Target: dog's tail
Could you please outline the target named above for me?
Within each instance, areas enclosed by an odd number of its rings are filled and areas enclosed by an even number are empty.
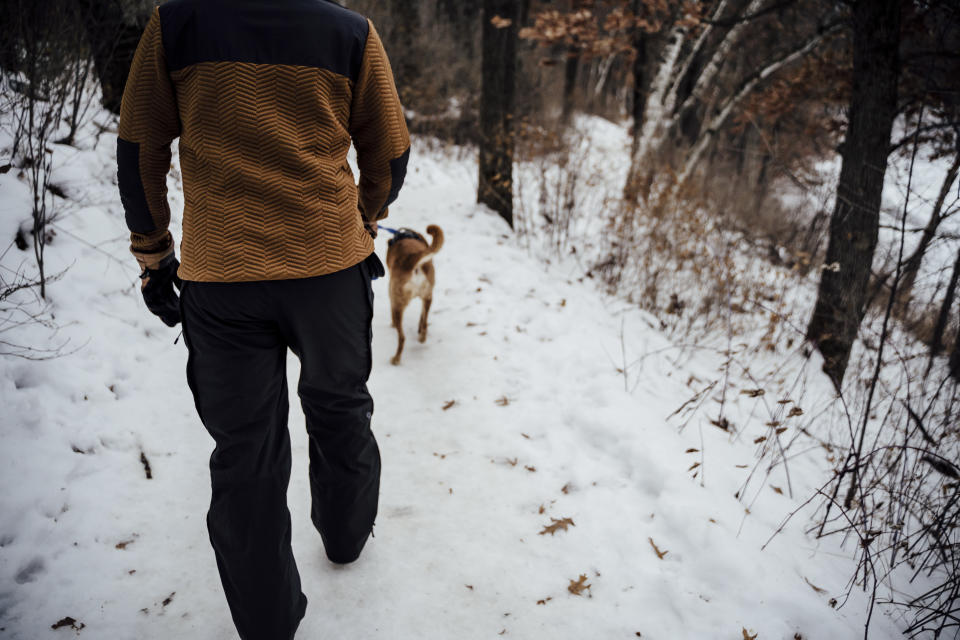
[[[436,225],[429,225],[426,230],[428,234],[432,237],[432,242],[429,248],[431,254],[439,251],[444,246],[444,234],[441,228]]]
[[[438,252],[442,247],[444,243],[444,235],[442,229],[436,225],[429,225],[426,230],[428,234],[432,237],[432,242],[428,247],[426,252],[421,255],[414,267],[414,271],[418,269],[425,263],[431,260],[434,253]]]

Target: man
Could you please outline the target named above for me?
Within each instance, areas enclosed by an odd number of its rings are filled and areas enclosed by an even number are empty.
[[[142,270],[142,293],[148,307],[171,327],[181,320],[188,352],[187,377],[199,416],[216,443],[210,460],[212,497],[207,523],[226,597],[241,639],[292,639],[307,606],[290,545],[290,516],[285,502],[291,462],[287,422],[286,349],[291,349],[302,362],[298,388],[309,436],[312,518],[331,562],[350,563],[358,557],[375,522],[381,460],[370,426],[373,404],[366,387],[371,365],[372,278],[383,274],[373,250],[373,231],[402,186],[409,150],[409,136],[386,54],[371,22],[329,0],[170,0],[155,10],[139,44],[124,93],[118,140],[118,180],[134,254]],[[178,136],[185,197],[180,264],[175,257],[165,190],[171,143]],[[346,158],[352,140],[357,149],[360,178],[356,186]]]

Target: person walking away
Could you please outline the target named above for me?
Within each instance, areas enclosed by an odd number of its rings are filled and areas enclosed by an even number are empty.
[[[331,562],[350,563],[360,555],[376,518],[381,461],[371,426],[373,403],[366,386],[371,367],[372,279],[384,273],[372,247],[377,221],[385,217],[403,182],[409,155],[409,135],[386,53],[371,21],[329,0],[169,0],[155,9],[139,43],[123,96],[117,145],[118,183],[134,255],[142,270],[142,294],[148,308],[170,327],[181,321],[188,351],[187,378],[200,419],[216,444],[210,460],[212,494],[207,523],[226,599],[242,640],[286,640],[293,637],[307,606],[291,547],[291,523],[286,498],[291,463],[285,359],[288,347],[301,360],[298,389],[309,437],[311,516]],[[172,141],[178,137],[185,200],[179,263],[175,255],[166,190]],[[357,186],[346,158],[352,140],[356,148],[360,174]]]

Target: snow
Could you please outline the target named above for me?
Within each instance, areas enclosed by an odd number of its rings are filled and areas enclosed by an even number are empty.
[[[389,365],[397,334],[390,328],[385,279],[375,282],[374,367],[370,387],[376,403],[374,425],[384,461],[377,532],[356,564],[338,568],[327,561],[309,519],[306,436],[293,383],[290,387],[294,464],[289,493],[295,551],[309,605],[298,638],[742,638],[742,629],[759,638],[844,638],[861,636],[866,614],[865,597],[856,587],[840,609],[853,565],[850,550],[807,536],[802,513],[763,549],[777,527],[821,479],[826,462],[797,460],[792,498],[779,468],[744,503],[733,496],[757,461],[752,429],[765,429],[757,417],[736,438],[708,424],[683,424],[671,416],[717,373],[722,357],[712,350],[681,352],[650,315],[602,292],[575,261],[550,259],[526,246],[492,212],[475,204],[474,160],[415,140],[408,182],[388,221],[393,226],[442,225],[447,243],[435,259],[437,280],[428,341],[407,341],[400,367]],[[66,272],[48,288],[50,326],[30,324],[3,331],[3,341],[60,349],[60,357],[44,360],[0,358],[2,456],[0,506],[0,638],[35,640],[74,634],[51,626],[68,615],[84,625],[78,637],[101,639],[235,638],[203,522],[210,492],[206,464],[213,445],[197,418],[184,376],[187,349],[142,304],[116,189],[113,132],[94,139],[89,129],[78,149],[56,146],[56,179],[71,199],[57,201],[56,239],[47,249],[48,273]],[[14,170],[0,178],[0,220],[7,239],[30,213],[26,184]],[[8,247],[0,262],[5,273],[32,266],[32,254]],[[899,638],[898,623],[875,613],[870,638]],[[731,414],[747,422],[761,402],[740,395],[730,398]],[[183,196],[176,170],[169,180],[177,238]],[[553,519],[575,523],[552,534],[539,534]],[[578,596],[567,590],[582,574],[591,587]],[[415,303],[406,312],[408,334],[420,310]],[[297,380],[298,361],[288,358],[288,377]],[[386,248],[385,233],[376,242],[382,256]],[[17,299],[37,307],[31,293]],[[777,363],[775,353],[757,369]]]

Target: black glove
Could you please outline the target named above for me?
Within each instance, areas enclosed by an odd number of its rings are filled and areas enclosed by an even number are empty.
[[[173,327],[181,321],[178,296],[174,289],[174,285],[179,291],[182,286],[182,282],[176,273],[180,263],[172,252],[154,265],[146,266],[140,276],[142,281],[141,292],[146,305],[151,312],[159,317],[166,325]]]
[[[371,280],[375,280],[381,277],[385,276],[385,269],[383,264],[375,252],[369,255],[364,261],[370,276]]]

